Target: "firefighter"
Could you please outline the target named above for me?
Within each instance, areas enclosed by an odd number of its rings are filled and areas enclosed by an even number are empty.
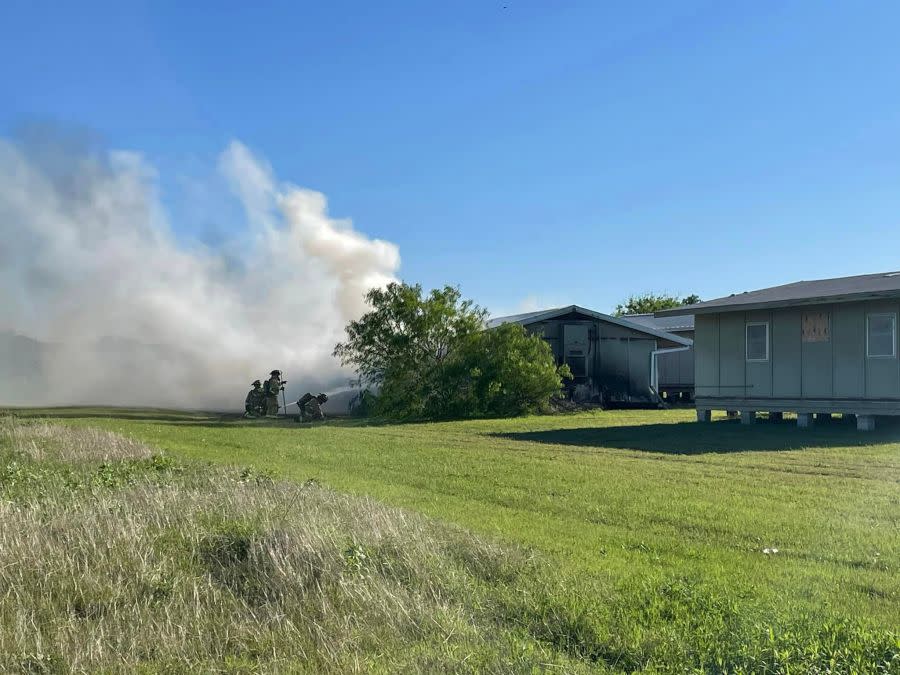
[[[245,417],[259,417],[265,414],[265,398],[261,381],[257,379],[251,385],[252,389],[249,391],[245,400]]]
[[[265,416],[268,418],[277,418],[277,414],[279,409],[278,400],[278,396],[286,382],[281,380],[281,370],[273,370],[270,374],[270,378],[266,380],[264,387],[265,405]]]
[[[314,397],[311,393],[307,393],[296,402],[300,410],[300,422],[321,421],[325,420],[325,416],[321,409],[321,405],[325,403],[329,398],[323,392]]]

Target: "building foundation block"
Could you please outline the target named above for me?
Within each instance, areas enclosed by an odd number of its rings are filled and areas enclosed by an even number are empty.
[[[874,431],[875,427],[875,417],[871,415],[858,415],[856,420],[857,424],[857,429],[861,431]]]
[[[755,423],[756,419],[756,411],[741,411],[741,424],[748,425]]]
[[[813,415],[810,413],[798,413],[797,418],[797,426],[801,428],[808,428],[812,426],[813,422]]]
[[[699,409],[696,411],[697,417],[697,422],[711,422],[711,410],[703,410]]]

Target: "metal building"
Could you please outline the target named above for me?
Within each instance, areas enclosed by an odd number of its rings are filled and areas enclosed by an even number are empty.
[[[658,354],[657,359],[658,384],[657,390],[667,401],[692,400],[694,395],[694,356],[693,347],[675,349]],[[694,336],[694,316],[690,314],[657,317],[652,314],[634,314],[621,317],[636,323],[692,340]]]
[[[564,307],[492,319],[488,324],[488,329],[510,322],[522,324],[532,334],[540,335],[550,345],[558,364],[567,363],[574,376],[571,393],[576,400],[593,400],[601,402],[642,403],[659,401],[656,378],[658,355],[669,350],[690,347],[692,340],[625,319],[571,305]]]
[[[741,410],[743,423],[752,423],[760,410],[778,418],[785,412],[797,412],[799,426],[810,425],[813,414],[827,416],[836,413],[856,415],[859,429],[872,429],[875,415],[900,415],[900,360],[898,356],[898,315],[900,311],[900,272],[893,272],[795,283],[738,294],[673,310],[658,312],[656,316],[670,316],[687,312],[695,315],[695,392],[698,420],[709,420],[711,410]]]

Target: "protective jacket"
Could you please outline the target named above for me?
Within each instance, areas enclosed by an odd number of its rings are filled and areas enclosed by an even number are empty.
[[[265,397],[277,397],[282,387],[282,385],[280,377],[276,375],[272,375],[265,383]]]
[[[259,387],[255,387],[249,391],[245,400],[245,409],[249,412],[261,408],[264,398],[263,390]]]

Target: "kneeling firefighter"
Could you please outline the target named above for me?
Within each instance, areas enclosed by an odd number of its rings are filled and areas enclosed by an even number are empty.
[[[325,416],[321,409],[321,405],[328,401],[328,396],[322,392],[315,397],[310,393],[306,393],[296,402],[300,410],[300,422],[319,421],[325,420]]]
[[[245,400],[245,417],[259,417],[265,414],[265,397],[260,380],[256,379],[252,384],[252,389],[249,391]]]

